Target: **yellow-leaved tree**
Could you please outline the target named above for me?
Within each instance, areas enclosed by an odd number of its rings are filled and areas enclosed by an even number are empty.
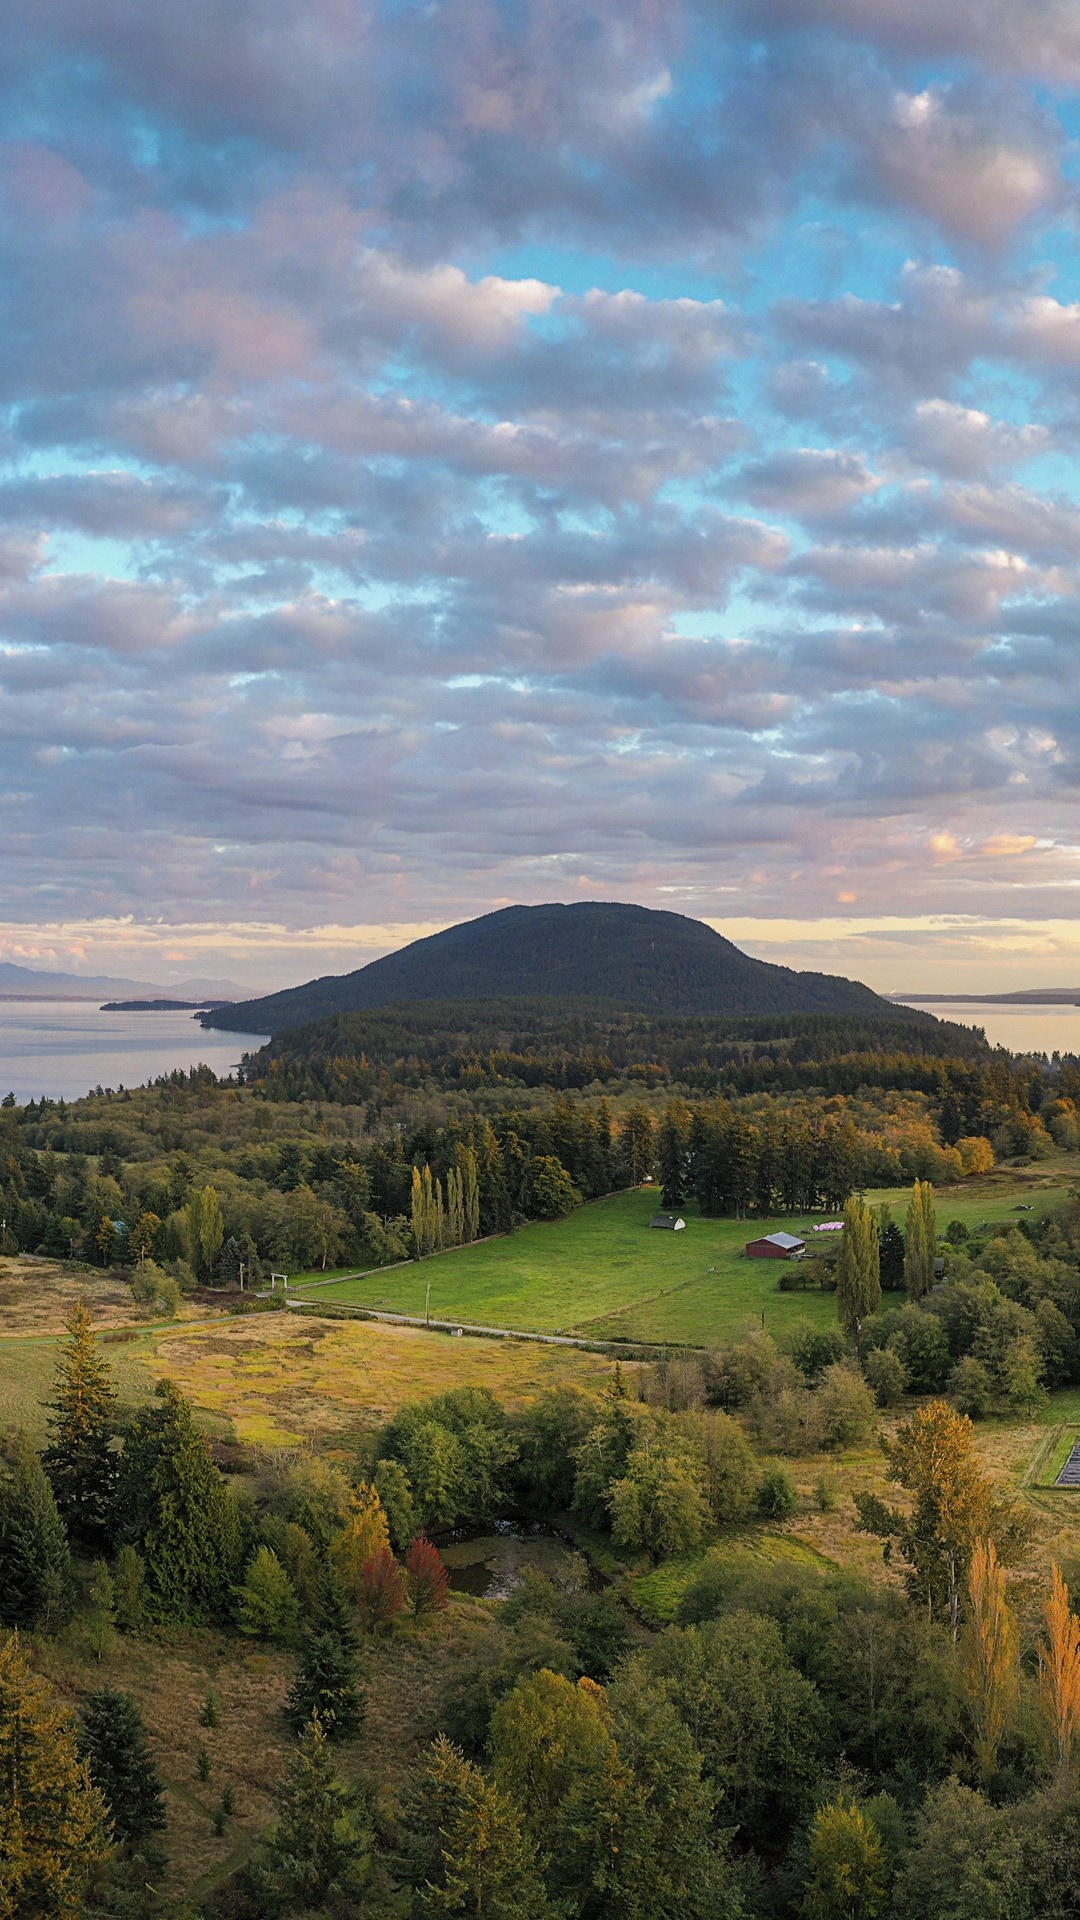
[[[1056,1564],[1053,1569],[1051,1591],[1044,1610],[1045,1636],[1039,1645],[1040,1695],[1044,1717],[1055,1748],[1059,1768],[1064,1771],[1069,1765],[1080,1716],[1080,1621],[1071,1609],[1068,1588]]]
[[[110,1855],[106,1810],[101,1794],[90,1782],[86,1764],[78,1755],[72,1723],[42,1678],[34,1673],[17,1633],[0,1646],[0,1910],[7,1920],[72,1920],[83,1912],[85,1894],[101,1872]]]
[[[972,1727],[975,1758],[985,1778],[994,1773],[1001,1743],[1014,1716],[1019,1695],[1019,1638],[1016,1617],[1007,1603],[1005,1574],[992,1540],[979,1540],[973,1550],[967,1585],[967,1615],[961,1641],[961,1665],[966,1702]]]
[[[390,1549],[390,1538],[387,1518],[377,1491],[370,1483],[360,1483],[353,1496],[353,1511],[346,1525],[333,1544],[331,1554],[335,1569],[345,1591],[355,1601],[359,1600],[364,1590],[363,1569],[373,1558]]]

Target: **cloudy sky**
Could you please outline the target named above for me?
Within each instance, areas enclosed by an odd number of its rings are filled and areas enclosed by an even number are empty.
[[[405,938],[508,902],[607,896],[712,919],[754,953],[858,974],[885,988],[1014,986],[1079,980],[1080,283],[1077,262],[1080,13],[1075,0],[427,0],[8,0],[0,64],[6,144],[0,172],[0,958],[153,975],[216,969],[258,986],[357,964]]]

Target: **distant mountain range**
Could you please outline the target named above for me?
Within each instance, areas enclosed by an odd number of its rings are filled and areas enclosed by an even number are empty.
[[[103,998],[169,998],[195,1002],[216,999],[242,999],[246,990],[234,982],[199,978],[153,983],[112,976],[91,976],[29,968],[10,962],[0,962],[0,995],[34,998],[60,997],[99,1000]]]
[[[412,943],[346,975],[332,976],[201,1016],[204,1026],[271,1035],[330,1016],[413,1002],[504,999],[522,997],[594,998],[615,1006],[665,1014],[744,1015],[818,1013],[877,1015],[895,1020],[898,1008],[865,986],[839,976],[797,971],[751,958],[706,924],[676,913],[620,903],[586,902],[503,909]]]

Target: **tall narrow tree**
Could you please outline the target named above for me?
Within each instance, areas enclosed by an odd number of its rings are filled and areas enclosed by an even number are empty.
[[[1005,1575],[992,1540],[979,1540],[974,1547],[968,1579],[968,1613],[961,1641],[963,1682],[972,1729],[975,1757],[982,1774],[988,1778],[995,1771],[1000,1746],[1014,1713],[1019,1693],[1019,1638],[1016,1617],[1007,1603]]]
[[[79,1301],[66,1320],[69,1337],[59,1355],[49,1416],[50,1442],[42,1458],[60,1513],[74,1542],[92,1553],[106,1547],[110,1536],[118,1472],[116,1445],[118,1426],[116,1397],[109,1368],[99,1352],[87,1303]]]
[[[844,1212],[844,1232],[836,1269],[838,1318],[845,1331],[859,1350],[863,1322],[878,1309],[881,1297],[878,1226],[874,1214],[858,1195],[850,1197]]]
[[[1057,1564],[1053,1567],[1051,1591],[1044,1610],[1045,1636],[1039,1645],[1040,1693],[1043,1714],[1054,1745],[1059,1770],[1068,1769],[1080,1719],[1080,1621],[1070,1608],[1069,1591]]]
[[[74,1574],[66,1533],[49,1481],[28,1439],[19,1440],[12,1462],[0,1464],[0,1618],[6,1625],[54,1632],[71,1617],[75,1589]]]
[[[905,1246],[904,1271],[905,1284],[911,1299],[917,1300],[925,1296],[934,1285],[937,1236],[933,1185],[928,1181],[916,1180],[906,1213],[904,1238]]]

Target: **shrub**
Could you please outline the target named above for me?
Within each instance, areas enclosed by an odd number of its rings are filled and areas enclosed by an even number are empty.
[[[890,1348],[877,1348],[868,1352],[863,1365],[864,1376],[876,1399],[879,1407],[893,1407],[899,1404],[907,1385],[906,1371],[897,1352]]]
[[[361,1570],[358,1601],[361,1624],[368,1633],[387,1632],[403,1610],[406,1603],[405,1583],[401,1568],[387,1547],[372,1555]]]
[[[797,1494],[791,1479],[782,1468],[776,1467],[766,1471],[759,1484],[757,1502],[759,1515],[767,1519],[785,1519],[795,1511],[797,1504]]]
[[[790,1345],[791,1358],[809,1384],[816,1384],[825,1370],[844,1358],[845,1344],[839,1332],[832,1328],[818,1328],[810,1324],[803,1324],[796,1329]]]
[[[828,1366],[816,1395],[823,1443],[826,1447],[839,1447],[856,1444],[867,1439],[873,1432],[876,1420],[876,1404],[870,1387],[853,1368],[842,1364]]]
[[[958,1411],[973,1418],[983,1417],[990,1412],[993,1401],[993,1389],[989,1373],[981,1361],[969,1354],[960,1359],[949,1376],[948,1390]]]
[[[449,1582],[448,1570],[439,1551],[425,1535],[415,1538],[409,1548],[405,1563],[406,1583],[414,1614],[418,1619],[446,1607]]]

